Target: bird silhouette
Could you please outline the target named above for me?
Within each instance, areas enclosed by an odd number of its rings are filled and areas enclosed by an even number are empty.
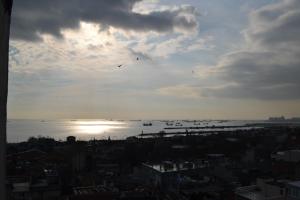
[[[122,64],[117,66],[120,68],[122,65]]]

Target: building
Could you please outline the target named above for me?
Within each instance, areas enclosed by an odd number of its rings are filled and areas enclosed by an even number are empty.
[[[106,200],[113,200],[118,199],[118,193],[110,188],[109,188],[102,186],[90,186],[88,187],[79,187],[73,188],[73,195],[69,197],[69,200],[95,200],[99,199]]]
[[[287,180],[279,180],[279,181],[272,179],[259,179],[261,178],[257,179],[256,185],[247,186],[243,187],[237,188],[235,192],[236,196],[236,200],[285,200],[286,198],[286,186]]]
[[[292,150],[277,152],[271,155],[271,158],[277,161],[295,162],[299,162],[300,160],[300,150],[296,149],[297,150]]]
[[[170,188],[178,188],[182,184],[188,179],[187,177],[195,175],[199,176],[199,174],[204,176],[205,172],[209,165],[208,161],[202,160],[197,161],[199,162],[176,162],[166,161],[157,164],[153,164],[143,163],[142,166],[135,171],[135,175],[139,177],[144,180],[147,180],[147,184],[153,185],[159,187],[167,189]],[[207,179],[202,179],[196,182],[198,183],[202,183]]]
[[[39,199],[48,200],[56,200],[60,199],[61,195],[61,187],[60,182],[56,182],[52,181],[52,182],[45,178],[36,180],[33,180],[32,177],[8,177],[8,182],[10,186],[8,191],[8,195],[9,199],[19,200],[41,200]]]
[[[280,116],[282,117],[269,117],[269,121],[276,122],[281,122],[286,120],[284,116]]]
[[[287,151],[283,151],[275,153],[271,155],[272,161],[272,170],[274,174],[277,174],[283,178],[300,179],[300,150],[289,150]]]
[[[66,139],[67,143],[70,144],[74,144],[76,141],[76,137],[74,136],[68,136]]]
[[[300,181],[294,181],[296,182],[291,182],[287,184],[287,198],[285,199],[290,200],[300,200]]]

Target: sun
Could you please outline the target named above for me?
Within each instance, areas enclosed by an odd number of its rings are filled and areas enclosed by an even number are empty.
[[[89,47],[90,43],[96,46],[108,44],[109,43],[110,44],[114,42],[114,38],[105,31],[101,31],[101,25],[97,24],[84,22],[80,22],[80,27],[78,30],[68,29],[63,30],[62,33],[64,36],[66,40],[72,41],[76,41],[77,47],[83,49]]]

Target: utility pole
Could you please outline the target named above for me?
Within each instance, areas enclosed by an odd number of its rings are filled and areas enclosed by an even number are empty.
[[[9,44],[10,24],[12,5],[12,0],[0,0],[0,200],[6,200],[6,141],[6,134],[7,112],[7,105],[8,83],[8,71],[9,49]]]

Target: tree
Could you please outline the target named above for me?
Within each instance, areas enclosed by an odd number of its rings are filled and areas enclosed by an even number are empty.
[[[6,133],[7,111],[7,103],[8,81],[8,62],[9,42],[10,24],[12,5],[12,0],[0,0],[0,199],[6,199],[5,175],[6,167]]]

